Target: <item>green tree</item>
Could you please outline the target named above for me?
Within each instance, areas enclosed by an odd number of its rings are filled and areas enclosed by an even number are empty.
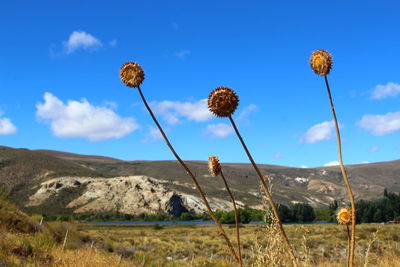
[[[235,218],[234,211],[228,211],[230,212],[225,212],[221,217],[220,222],[224,224],[235,224]]]
[[[190,221],[194,219],[193,215],[187,212],[182,212],[179,219],[181,221]]]
[[[316,217],[314,209],[307,203],[297,203],[292,206],[293,219],[294,217],[295,222],[313,222]]]
[[[283,223],[292,222],[294,221],[292,210],[287,206],[282,204],[279,204],[278,207],[278,211],[280,218]]]

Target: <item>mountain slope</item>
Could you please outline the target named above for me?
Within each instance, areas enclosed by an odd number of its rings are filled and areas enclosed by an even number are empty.
[[[73,161],[65,160],[49,156],[26,149],[16,149],[0,146],[0,184],[7,189],[12,190],[11,197],[19,204],[20,204],[27,200],[27,194],[29,194],[42,182],[52,177],[65,176],[63,175],[74,176],[78,175],[83,176],[91,176],[95,177],[99,176],[103,176],[103,174],[95,170],[89,168],[80,163]]]
[[[103,177],[140,176],[151,177],[165,189],[179,195],[183,199],[188,199],[194,203],[198,196],[192,181],[176,161],[124,161],[111,158],[45,150],[30,151],[25,149],[16,149],[0,147],[0,183],[12,188],[12,197],[21,205],[27,205],[29,198],[39,191],[49,179],[66,179],[90,177],[94,179]],[[289,204],[299,202],[306,202],[316,207],[325,207],[335,199],[340,201],[348,199],[339,167],[297,168],[260,164],[259,167],[263,174],[273,175],[273,195],[275,202]],[[356,198],[370,199],[380,197],[385,187],[394,192],[400,192],[400,160],[395,161],[346,166]],[[256,175],[250,164],[222,163],[222,167],[225,175],[237,200],[244,205],[259,207],[262,203]],[[209,177],[207,162],[201,161],[187,161],[188,166],[194,172],[207,195],[211,199],[215,207],[228,208],[225,203],[229,200],[220,177]],[[87,187],[72,187],[61,191],[49,198],[46,204],[52,204],[54,212],[75,211],[80,208],[70,209],[66,207],[88,191]],[[116,186],[110,187],[111,195],[127,194]],[[146,198],[153,193],[149,191],[143,193]],[[41,210],[39,204],[34,211]],[[107,179],[101,180],[107,185]]]

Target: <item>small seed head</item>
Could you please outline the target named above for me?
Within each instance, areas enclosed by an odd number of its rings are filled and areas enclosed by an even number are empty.
[[[345,207],[341,207],[343,208],[340,208],[336,215],[337,215],[337,220],[339,224],[342,224],[347,225],[351,224],[352,218],[352,213],[351,209]]]
[[[120,72],[120,78],[123,83],[127,86],[129,87],[136,88],[143,82],[144,78],[144,72],[140,65],[139,65],[135,62],[127,62],[121,67]]]
[[[321,49],[313,52],[310,58],[310,65],[312,69],[315,73],[319,75],[324,76],[328,75],[331,69],[333,61],[332,60],[332,56],[325,50]]]
[[[220,165],[218,157],[214,156],[209,156],[209,167],[210,175],[213,177],[215,177],[219,175],[221,171],[221,165]]]
[[[233,114],[236,109],[238,105],[239,99],[235,92],[231,89],[227,87],[218,87],[211,92],[208,98],[208,106],[210,111],[218,117],[228,117]]]

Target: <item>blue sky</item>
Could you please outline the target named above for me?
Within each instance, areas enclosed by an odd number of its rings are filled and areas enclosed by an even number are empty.
[[[0,144],[19,148],[60,150],[77,153],[109,156],[129,160],[169,160],[174,158],[158,134],[136,91],[124,86],[119,79],[119,68],[126,61],[137,61],[147,74],[141,88],[182,159],[207,160],[208,155],[219,155],[221,162],[249,162],[227,119],[215,118],[208,113],[204,100],[215,87],[226,86],[233,88],[239,96],[240,102],[234,118],[256,161],[260,163],[294,166],[321,166],[337,160],[336,141],[326,90],[323,78],[314,74],[309,67],[309,56],[313,50],[324,48],[332,54],[334,63],[329,79],[342,134],[344,162],[350,164],[400,159],[400,52],[400,22],[398,15],[399,1],[337,1],[333,4],[323,1],[114,1],[111,6],[109,1],[6,1],[0,10],[0,33],[2,37],[0,53]]]

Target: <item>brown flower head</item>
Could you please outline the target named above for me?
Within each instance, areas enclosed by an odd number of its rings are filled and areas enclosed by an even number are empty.
[[[208,98],[208,104],[209,110],[213,113],[218,117],[227,117],[233,114],[236,109],[238,105],[239,99],[235,92],[231,89],[227,87],[218,87],[211,92]]]
[[[137,87],[143,82],[144,78],[144,72],[141,66],[134,62],[127,62],[121,67],[120,72],[120,78],[121,80],[126,86],[134,88]]]
[[[337,220],[339,224],[342,224],[347,225],[351,224],[352,217],[352,213],[351,209],[344,207],[339,209],[336,215],[337,215]]]
[[[215,177],[219,175],[221,171],[221,165],[220,165],[218,157],[214,156],[209,156],[209,169],[211,176]]]
[[[312,69],[315,73],[319,75],[324,76],[328,75],[331,69],[332,65],[332,56],[325,50],[321,49],[313,52],[310,58],[310,65]]]

